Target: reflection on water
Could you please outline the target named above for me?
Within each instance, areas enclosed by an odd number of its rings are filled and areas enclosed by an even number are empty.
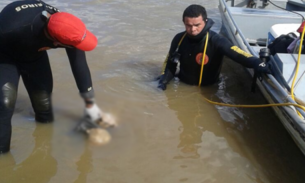
[[[201,173],[199,177],[203,178],[203,182],[255,182],[258,180],[267,180],[264,174],[256,170],[256,167],[243,156],[247,155],[241,151],[239,142],[229,132],[221,116],[214,106],[206,102],[202,99],[203,95],[209,96],[214,95],[213,92],[218,92],[217,85],[210,88],[203,88],[202,94],[196,86],[191,87],[182,85],[180,84],[175,93],[166,92],[168,99],[169,108],[175,111],[178,118],[181,123],[179,128],[180,134],[180,141],[178,145],[179,152],[173,159],[189,162],[184,164],[185,170],[192,170],[193,174],[185,180],[192,182],[196,182],[196,173],[193,171],[195,167],[199,169]],[[182,87],[188,87],[188,89],[180,88]],[[222,175],[219,177],[216,175]]]
[[[11,153],[6,154],[1,157],[1,170],[0,168],[1,176],[1,182],[24,182],[22,181],[29,182],[49,182],[52,177],[56,174],[57,168],[57,161],[52,157],[51,153],[52,149],[51,142],[53,130],[52,129],[51,124],[37,124],[33,133],[34,143],[34,147],[30,155],[23,161],[19,163],[15,162],[15,161]],[[30,137],[24,137],[28,139]],[[28,149],[25,146],[24,149]]]
[[[80,172],[78,177],[77,178],[74,182],[75,183],[81,183],[86,182],[88,175],[93,169],[92,162],[93,161],[92,158],[91,151],[87,148],[86,147],[85,151],[80,158],[78,162],[76,162],[77,166],[77,170]]]
[[[80,98],[64,50],[53,50],[49,52],[53,72],[54,82],[53,100],[55,116],[55,122],[51,124],[39,124],[34,122],[33,113],[25,90],[21,81],[18,97],[17,106],[13,120],[13,131],[11,153],[0,156],[0,183],[33,182],[112,182],[119,183],[136,182],[151,183],[186,182],[193,183],[202,182],[207,183],[212,182],[219,183],[226,182],[242,183],[246,182],[265,183],[300,183],[305,181],[305,159],[270,108],[251,109],[233,108],[211,105],[202,98],[204,96],[215,101],[236,104],[260,104],[266,102],[260,93],[250,93],[251,79],[239,66],[226,59],[223,67],[220,83],[200,89],[195,86],[189,86],[177,81],[171,83],[165,92],[156,89],[157,83],[154,79],[159,73],[173,36],[184,29],[181,20],[182,11],[192,2],[181,1],[141,0],[89,0],[61,1],[53,0],[48,3],[75,14],[83,19],[90,30],[97,35],[99,42],[97,49],[87,54],[95,89],[97,102],[104,111],[114,114],[118,120],[119,127],[109,130],[113,140],[108,144],[100,147],[89,145],[86,135],[77,133],[74,129],[83,114],[83,103]],[[221,22],[217,7],[218,1],[200,0],[193,0],[192,3],[202,4],[209,8],[207,13],[215,22],[214,30],[219,30]],[[12,1],[0,1],[1,7]]]

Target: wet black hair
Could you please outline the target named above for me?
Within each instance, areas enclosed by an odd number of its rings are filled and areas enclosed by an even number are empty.
[[[184,23],[184,18],[187,17],[196,18],[194,17],[199,17],[201,15],[203,19],[203,21],[206,21],[207,17],[207,13],[205,8],[203,6],[195,4],[193,4],[189,6],[184,10],[182,19]]]

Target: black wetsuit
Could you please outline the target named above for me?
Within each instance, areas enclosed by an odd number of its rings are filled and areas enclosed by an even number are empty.
[[[0,13],[0,153],[8,151],[10,147],[11,129],[11,122],[17,94],[17,89],[20,76],[22,77],[24,83],[30,98],[35,114],[36,120],[40,122],[49,122],[53,120],[52,108],[50,99],[53,87],[53,83],[52,74],[46,49],[51,48],[58,48],[45,36],[44,29],[46,27],[47,19],[42,13],[44,10],[51,14],[57,13],[58,9],[41,1],[27,0],[14,2],[6,6]],[[79,50],[75,48],[66,48],[67,53],[75,80],[80,93],[84,95],[88,94],[93,98],[92,82],[84,51]]]
[[[248,68],[253,68],[257,66],[261,61],[260,59],[249,54],[243,51],[236,46],[235,46],[227,39],[211,30],[210,29],[214,23],[212,19],[208,19],[204,28],[197,36],[193,37],[186,35],[182,41],[179,47],[178,52],[181,56],[180,57],[180,71],[177,75],[180,80],[188,84],[195,85],[199,85],[199,80],[201,69],[201,60],[204,50],[207,32],[209,32],[207,47],[206,52],[206,59],[208,62],[204,66],[201,85],[209,85],[214,83],[218,80],[222,65],[223,57],[226,56]],[[174,76],[176,71],[177,63],[172,61],[175,56],[175,54],[178,44],[181,40],[185,32],[179,33],[173,38],[167,59],[165,60],[166,64],[165,69],[165,73],[163,79],[169,82]]]

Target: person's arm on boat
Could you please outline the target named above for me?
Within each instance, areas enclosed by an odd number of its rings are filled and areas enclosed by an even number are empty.
[[[220,48],[219,50],[223,52],[224,56],[225,55],[234,61],[248,68],[252,68],[258,72],[261,73],[266,73],[270,74],[271,73],[270,68],[269,70],[270,64],[268,63],[266,63],[260,59],[248,53],[241,49],[237,46],[234,46],[229,40],[222,36],[215,36],[214,39],[219,39],[214,41],[216,43],[221,43],[216,46]]]

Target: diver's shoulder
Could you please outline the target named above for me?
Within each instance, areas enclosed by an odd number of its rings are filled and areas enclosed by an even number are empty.
[[[181,39],[184,35],[186,32],[187,31],[185,31],[177,33],[174,37],[174,39]]]

